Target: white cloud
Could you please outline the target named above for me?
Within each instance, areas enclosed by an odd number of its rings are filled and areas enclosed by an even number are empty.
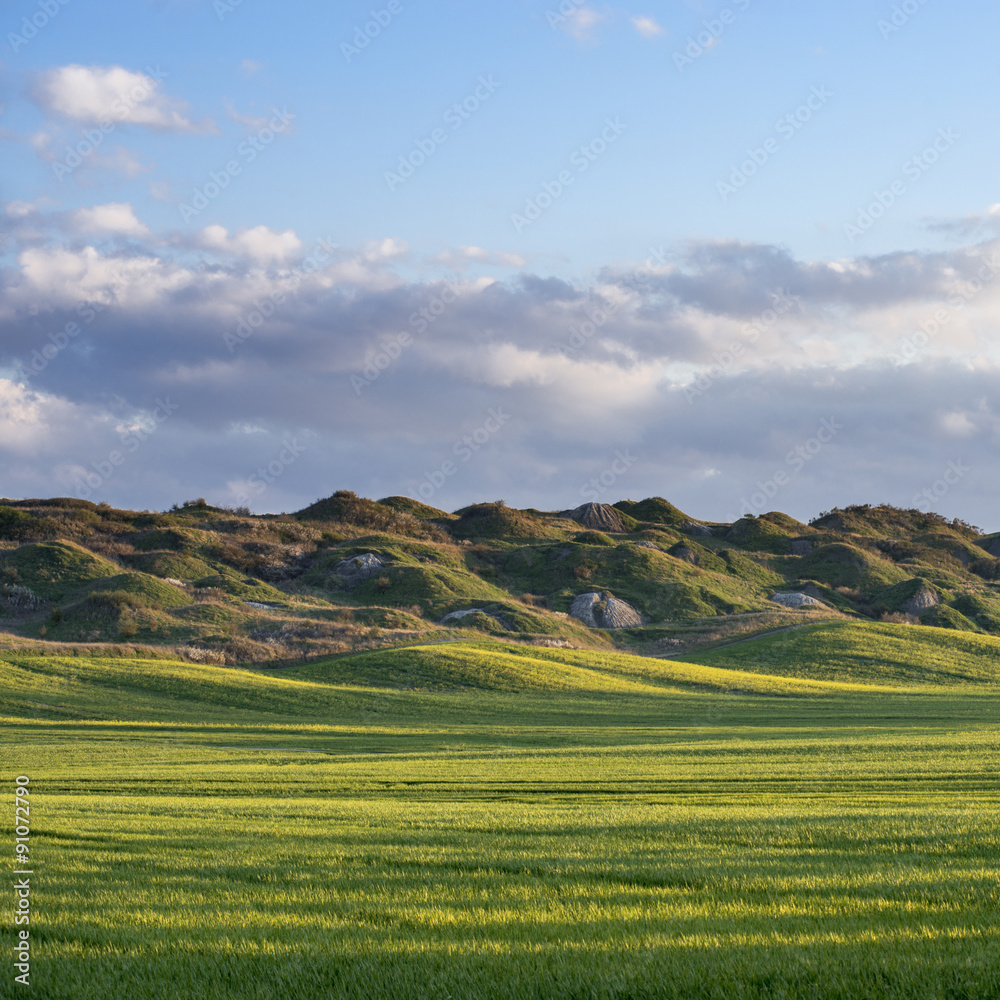
[[[640,272],[603,270],[593,281],[575,284],[527,272],[505,280],[405,281],[394,270],[406,247],[392,238],[336,253],[307,275],[259,265],[303,252],[298,236],[262,226],[234,233],[216,225],[197,235],[210,260],[202,269],[182,266],[193,241],[159,244],[161,255],[27,246],[0,282],[0,362],[18,371],[72,319],[81,331],[29,384],[65,401],[64,410],[22,390],[0,398],[0,472],[16,485],[30,481],[8,473],[37,446],[35,495],[63,493],[60,469],[91,464],[115,446],[125,417],[171,394],[183,413],[107,486],[110,500],[162,505],[163,476],[187,494],[229,497],[228,486],[271,457],[269,438],[285,428],[317,433],[317,444],[286,481],[290,496],[265,501],[290,511],[339,484],[378,496],[412,490],[493,407],[512,418],[439,498],[443,507],[498,494],[491,476],[504,480],[510,498],[537,505],[570,506],[579,485],[620,447],[637,457],[619,495],[663,493],[704,518],[738,510],[745,492],[785,467],[785,455],[828,417],[843,426],[835,445],[816,456],[773,505],[802,517],[839,503],[888,500],[905,504],[960,449],[983,483],[970,476],[947,499],[953,513],[977,521],[990,514],[999,477],[992,459],[1000,420],[990,408],[1000,357],[988,334],[1000,321],[1000,260],[982,290],[955,307],[938,335],[917,334],[981,270],[992,245],[837,261],[799,260],[781,248],[722,241],[693,243],[670,254],[670,264]],[[349,380],[402,331],[414,333],[412,342],[359,394]],[[127,204],[85,209],[120,227],[140,224]],[[466,244],[451,250],[449,259],[479,264],[493,260],[496,250]],[[268,314],[231,350],[223,339],[257,310]],[[906,366],[890,363],[908,337],[918,350]],[[105,305],[92,326],[81,316],[80,303]],[[79,416],[80,428],[61,444],[57,435]],[[273,311],[259,305],[279,291],[285,296]],[[124,493],[131,476],[146,492]],[[231,433],[236,426],[260,428],[260,433]],[[789,304],[775,312],[779,290]]]
[[[0,377],[0,450],[21,457],[55,454],[66,450],[67,444],[78,444],[86,439],[86,432],[95,424],[108,424],[108,420],[99,413],[54,395],[34,390],[22,384]]]
[[[649,38],[653,38],[663,34],[663,28],[653,17],[645,16],[636,16],[631,18],[631,22],[636,30],[645,37]]]
[[[295,256],[302,250],[302,243],[293,230],[281,232],[274,231],[263,225],[240,231],[230,237],[226,228],[216,223],[201,230],[198,241],[200,246],[235,256],[248,258],[258,263],[282,263]]]
[[[24,219],[37,214],[43,208],[54,204],[49,198],[43,196],[32,202],[27,202],[20,200],[13,200],[5,204],[5,211],[8,217],[15,219]]]
[[[437,255],[433,258],[437,263],[442,264],[454,270],[462,270],[471,262],[475,262],[498,267],[523,268],[527,265],[526,259],[517,253],[501,251],[492,251],[482,247],[471,245],[461,245],[457,251],[449,250]]]
[[[407,242],[388,237],[381,240],[369,243],[365,253],[365,258],[371,262],[376,262],[400,257],[406,254],[409,248]]]
[[[555,26],[565,31],[580,42],[589,41],[592,37],[593,31],[598,24],[604,20],[604,16],[592,7],[582,6],[560,15],[560,19]]]
[[[150,231],[135,215],[132,206],[127,203],[109,203],[75,211],[71,217],[74,226],[78,232],[87,234],[106,233],[137,237],[150,236]]]
[[[193,132],[215,129],[209,122],[195,123],[187,116],[185,104],[164,94],[158,80],[146,73],[132,71],[120,66],[101,67],[72,64],[41,73],[35,89],[35,98],[46,110],[77,122],[96,123],[104,121],[140,125],[159,130]]]

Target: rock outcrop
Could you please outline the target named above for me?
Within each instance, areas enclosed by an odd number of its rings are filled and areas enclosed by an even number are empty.
[[[464,619],[476,615],[481,615],[495,622],[505,629],[509,630],[509,626],[495,615],[488,612],[481,608],[470,608],[450,612],[441,619],[441,624],[456,623],[462,623]]]
[[[802,592],[794,593],[776,593],[771,596],[770,600],[789,608],[815,607],[826,608],[827,606],[822,602]]]
[[[806,539],[796,539],[791,541],[791,554],[798,556],[803,556],[810,555],[813,550],[813,544],[812,540]]]
[[[591,592],[576,596],[571,605],[570,614],[589,627],[609,629],[637,627],[642,625],[641,615],[627,602],[620,600],[605,592]]]
[[[342,561],[335,568],[335,573],[345,586],[352,586],[372,578],[382,571],[388,563],[373,553],[365,553]]]
[[[901,605],[901,609],[908,614],[918,616],[924,611],[941,603],[941,597],[933,590],[929,587],[923,587],[909,599]]]
[[[682,545],[673,549],[671,554],[676,558],[690,563],[694,565],[698,565],[698,554],[692,549],[684,545]]]
[[[681,524],[680,529],[682,532],[692,537],[710,537],[712,533],[711,529],[704,525],[688,520]]]
[[[565,515],[589,529],[612,533],[625,533],[627,529],[618,511],[612,505],[597,503],[586,503]]]

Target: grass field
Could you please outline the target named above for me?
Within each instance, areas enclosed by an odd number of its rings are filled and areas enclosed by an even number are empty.
[[[253,672],[166,662],[13,656],[0,665],[6,790],[18,773],[32,778],[32,987],[16,985],[9,963],[0,980],[0,995],[60,998],[546,998],[992,998],[1000,996],[1000,777],[998,640],[903,626],[824,623],[714,651],[700,663],[479,643],[362,654],[291,669]],[[0,825],[5,848],[13,842],[13,808]]]

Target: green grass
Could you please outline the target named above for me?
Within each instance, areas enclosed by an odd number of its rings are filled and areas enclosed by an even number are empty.
[[[481,642],[372,652],[286,669],[246,671],[168,662],[12,655],[0,664],[0,718],[5,738],[5,788],[19,772],[32,778],[32,994],[62,1000],[268,998],[462,997],[471,1000],[675,998],[860,998],[984,1000],[1000,995],[1000,831],[995,820],[1000,798],[1000,640],[937,629],[839,622],[819,624],[717,650],[691,662]],[[12,843],[12,810],[0,812],[0,840]],[[0,997],[24,996],[6,967]]]
[[[1000,680],[1000,638],[937,628],[843,621],[822,623],[753,639],[720,649],[693,654],[683,659],[732,670],[851,683],[903,685],[919,684],[960,685],[997,684]]]

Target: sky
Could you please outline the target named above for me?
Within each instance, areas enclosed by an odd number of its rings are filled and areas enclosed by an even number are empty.
[[[72,496],[154,511],[198,497],[263,513],[296,510],[341,488],[376,498],[400,493],[449,510],[482,500],[554,510],[658,494],[698,518],[723,521],[779,509],[805,521],[835,506],[882,502],[934,511],[997,531],[1000,226],[997,6],[984,0],[837,0],[606,4],[584,0],[376,0],[282,5],[264,0],[1,0],[0,14],[0,496]]]

